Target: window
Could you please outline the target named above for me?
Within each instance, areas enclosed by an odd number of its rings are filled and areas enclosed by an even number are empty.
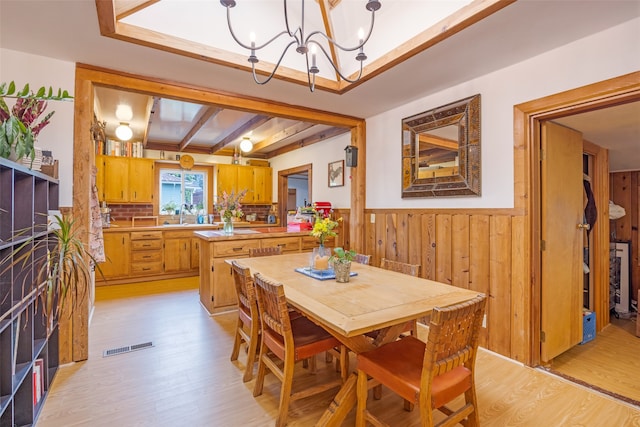
[[[171,214],[178,213],[182,209],[191,214],[206,213],[207,201],[207,192],[206,183],[208,179],[206,171],[187,171],[176,169],[161,169],[159,173],[160,196],[159,201],[160,213],[165,214]]]

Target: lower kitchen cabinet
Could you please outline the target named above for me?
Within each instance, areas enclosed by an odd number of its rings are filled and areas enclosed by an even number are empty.
[[[99,266],[105,279],[125,277],[130,274],[130,232],[110,232],[103,234],[106,262],[100,264]],[[101,279],[98,273],[96,280]]]
[[[191,241],[193,233],[192,231],[180,231],[176,232],[164,232],[164,253],[165,257],[164,268],[165,273],[187,272],[191,270]]]

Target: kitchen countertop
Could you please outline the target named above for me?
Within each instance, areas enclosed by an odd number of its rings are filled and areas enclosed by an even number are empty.
[[[213,230],[222,229],[224,223],[220,222],[216,222],[212,224],[195,224],[191,223],[185,224],[174,224],[154,225],[132,226],[127,221],[126,225],[120,225],[112,222],[111,227],[103,228],[103,232],[143,231],[162,231],[187,230]],[[274,228],[274,224],[268,224],[264,222],[253,222],[239,221],[234,223],[234,228],[244,229],[247,228]]]
[[[270,237],[306,236],[309,236],[309,231],[287,231],[287,227],[272,227],[237,229],[234,228],[234,235],[225,235],[223,230],[209,230],[195,231],[194,236],[206,241],[211,241],[240,240]]]

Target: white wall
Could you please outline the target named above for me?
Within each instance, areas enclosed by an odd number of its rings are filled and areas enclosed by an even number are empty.
[[[640,37],[640,19],[636,19],[492,73],[472,80],[367,119],[367,208],[500,208],[513,206],[513,105],[640,70],[640,54],[637,41]],[[482,177],[482,197],[474,197],[403,200],[401,196],[400,123],[403,118],[477,93],[481,93]],[[328,163],[345,158],[344,147],[351,144],[349,133],[328,140],[269,160],[274,171],[274,190],[277,189],[277,171],[309,163],[313,163],[312,191],[313,201],[331,201],[334,207],[350,207],[350,167],[345,170],[345,186],[328,188]],[[61,87],[73,92],[75,64],[0,48],[0,81],[15,81],[20,85],[29,82],[32,87],[46,86]],[[60,160],[60,206],[72,205],[73,117],[73,102],[52,102],[48,107],[56,111],[51,123],[41,133],[37,145],[53,151],[56,158]]]
[[[513,188],[513,146],[514,142],[513,121],[513,106],[521,103],[640,70],[640,19],[636,19],[495,72],[475,79],[367,119],[367,181],[366,208],[512,208],[514,201]],[[401,199],[401,119],[478,93],[481,94],[481,121],[482,197],[475,197]]]
[[[328,187],[328,163],[345,159],[345,147],[351,144],[351,136],[349,132],[336,137],[270,159],[270,163],[273,170],[274,203],[277,199],[277,194],[278,171],[312,163],[312,183],[311,187],[312,197],[308,202],[326,201],[331,202],[334,208],[350,208],[350,199],[351,185],[350,174],[351,168],[345,168],[344,180],[346,185],[340,187]]]
[[[40,86],[52,87],[55,92],[59,87],[73,95],[75,75],[75,64],[45,57],[32,55],[6,49],[0,49],[0,82],[7,82],[14,81],[20,90],[27,82],[35,92]],[[54,158],[59,159],[60,206],[72,206],[73,162],[73,126],[74,106],[73,102],[66,102],[50,101],[42,117],[51,111],[55,111],[49,124],[40,133],[35,145],[47,150],[52,150]]]
[[[308,195],[308,179],[304,179],[288,178],[288,189],[296,189],[296,207],[300,207],[304,206],[305,202],[309,204]]]

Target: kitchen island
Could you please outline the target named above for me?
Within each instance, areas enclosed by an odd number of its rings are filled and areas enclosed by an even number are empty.
[[[237,304],[236,292],[233,280],[231,266],[224,261],[227,259],[248,257],[250,248],[281,246],[283,254],[309,251],[318,245],[316,238],[309,235],[309,231],[287,231],[287,227],[264,227],[258,228],[234,229],[233,235],[225,235],[222,230],[200,230],[194,232],[195,237],[200,239],[200,249],[199,253],[200,265],[200,300],[205,309],[211,314],[235,308]]]

